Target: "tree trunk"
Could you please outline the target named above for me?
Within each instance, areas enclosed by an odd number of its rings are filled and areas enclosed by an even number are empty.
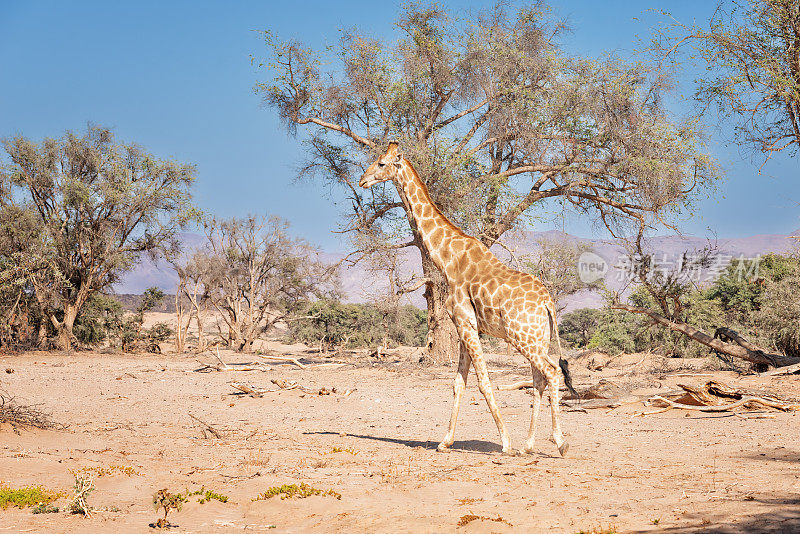
[[[437,363],[454,362],[458,354],[459,337],[455,325],[446,310],[445,301],[447,297],[448,287],[443,275],[430,258],[424,248],[420,248],[422,259],[423,276],[432,282],[426,284],[426,289],[424,293],[427,302],[428,316],[428,330],[426,344],[428,356]]]
[[[38,329],[37,338],[37,342],[36,346],[40,348],[45,348],[47,341],[47,331],[48,329],[47,324],[47,320],[45,315],[43,315],[40,322]]]
[[[199,306],[195,306],[195,317],[197,325],[198,331],[198,351],[204,351],[205,349],[204,335],[202,322],[201,311]]]
[[[177,320],[177,324],[175,342],[175,348],[177,353],[182,353],[184,349],[185,332],[183,328],[183,309],[181,301],[181,296],[182,288],[180,285],[176,292],[175,301]]]
[[[73,326],[79,310],[78,306],[76,304],[66,303],[64,309],[64,318],[58,325],[58,334],[56,342],[59,350],[67,351],[71,350],[74,337],[73,330]]]

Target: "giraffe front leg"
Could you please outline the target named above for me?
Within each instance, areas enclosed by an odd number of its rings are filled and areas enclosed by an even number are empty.
[[[496,424],[501,437],[502,453],[512,455],[518,454],[510,447],[510,439],[493,394],[488,373],[488,369],[480,348],[479,338],[476,330],[470,349],[474,347],[477,342],[477,349],[474,353],[471,349],[471,354],[477,377],[479,389],[483,395]]]
[[[471,361],[468,351],[464,349],[463,342],[460,346],[460,354],[457,374],[455,378],[453,387],[454,393],[454,399],[448,431],[442,442],[438,445],[437,450],[441,452],[450,447],[454,441],[455,428],[459,410],[461,399],[465,390]]]

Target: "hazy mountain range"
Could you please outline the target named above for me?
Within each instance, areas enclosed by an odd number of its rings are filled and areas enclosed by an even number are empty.
[[[682,253],[702,250],[707,247],[712,247],[717,255],[717,265],[698,275],[706,278],[713,275],[713,269],[720,270],[732,258],[752,258],[769,253],[786,253],[792,250],[800,240],[791,238],[787,235],[767,234],[739,238],[713,239],[676,235],[655,237],[648,241],[657,261],[666,268],[680,261]],[[507,246],[522,262],[526,256],[535,257],[539,248],[538,242],[544,239],[586,243],[594,253],[606,262],[608,270],[604,277],[607,287],[617,290],[626,285],[628,263],[624,249],[614,241],[580,238],[557,231],[542,232],[521,232],[513,239],[508,240]],[[176,290],[177,276],[170,266],[162,260],[154,262],[143,260],[135,269],[127,274],[113,289],[119,294],[139,294],[149,287],[158,287],[171,294]],[[364,264],[341,269],[342,288],[345,299],[352,302],[367,302],[377,295],[386,294],[385,277],[368,271]],[[595,292],[583,292],[570,298],[566,309],[601,306],[601,296]],[[402,271],[409,276],[415,271],[419,272],[419,255],[416,249],[408,248],[402,258]],[[185,233],[180,236],[187,251],[202,246],[204,236],[192,233]],[[500,247],[492,249],[500,257],[515,267],[515,262],[508,251]],[[321,252],[324,261],[335,262],[344,257],[343,253]],[[424,306],[421,289],[409,295],[410,302],[418,306]],[[800,235],[799,230],[792,235]]]

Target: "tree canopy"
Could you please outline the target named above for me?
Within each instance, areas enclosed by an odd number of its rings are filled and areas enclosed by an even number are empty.
[[[748,145],[768,156],[784,150],[795,156],[800,148],[800,3],[793,0],[729,0],[719,3],[712,17],[704,24],[688,25],[673,19],[653,40],[652,49],[659,61],[675,65],[680,59],[679,52],[686,51],[694,58],[699,59],[705,70],[696,81],[695,97],[704,108],[716,104],[722,116],[734,118],[737,143]]]
[[[327,57],[297,42],[282,41],[269,31],[263,33],[268,56],[258,64],[265,68],[266,79],[255,87],[268,106],[276,110],[291,132],[304,126],[308,157],[300,175],[344,188],[351,202],[342,226],[365,251],[407,246],[420,247],[432,330],[435,337],[445,290],[442,278],[428,259],[409,217],[391,185],[361,191],[356,179],[391,139],[397,140],[429,188],[434,201],[449,218],[490,246],[529,217],[542,216],[553,208],[573,209],[617,234],[633,226],[672,225],[677,215],[690,208],[693,196],[716,179],[715,167],[704,151],[696,123],[672,121],[662,105],[662,94],[669,84],[664,78],[651,78],[643,67],[614,58],[592,59],[568,56],[559,45],[566,28],[543,3],[515,10],[500,2],[477,16],[459,16],[437,5],[408,4],[396,22],[399,38],[373,38],[354,30],[346,32]],[[554,198],[558,204],[542,202]]]
[[[195,171],[194,166],[158,159],[136,144],[117,144],[110,129],[91,125],[81,134],[69,131],[59,139],[46,138],[39,144],[20,135],[2,141],[10,162],[0,169],[0,190],[8,193],[0,196],[0,211],[6,215],[18,212],[25,215],[11,219],[17,236],[27,232],[38,237],[31,240],[16,240],[10,251],[24,247],[19,258],[36,258],[56,276],[36,276],[43,268],[28,268],[16,262],[17,267],[22,267],[21,278],[35,296],[41,316],[57,330],[60,348],[69,348],[73,340],[72,328],[77,315],[91,294],[111,285],[136,262],[141,253],[155,253],[175,246],[175,233],[194,215],[190,191]],[[14,261],[14,255],[4,252],[7,261]]]

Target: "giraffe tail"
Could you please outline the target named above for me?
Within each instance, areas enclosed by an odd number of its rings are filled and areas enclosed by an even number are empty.
[[[560,338],[557,327],[554,307],[551,303],[547,308],[550,324],[551,336],[555,338],[558,351],[559,361],[559,367],[561,368],[564,378],[565,385],[574,397],[580,397],[580,395],[575,389],[573,385],[571,375],[569,369],[567,360],[563,358],[563,353],[560,342]]]

